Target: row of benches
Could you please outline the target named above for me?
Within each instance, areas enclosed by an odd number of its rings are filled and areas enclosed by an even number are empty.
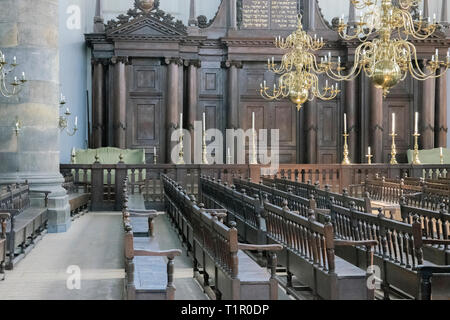
[[[380,275],[385,293],[385,298],[389,298],[389,290],[395,288],[415,298],[423,298],[427,296],[425,286],[421,290],[419,285],[421,281],[417,271],[423,275],[429,268],[421,265],[433,265],[423,258],[423,251],[427,252],[433,250],[440,252],[441,257],[447,253],[446,249],[450,240],[422,238],[422,224],[417,216],[413,224],[409,224],[386,219],[381,213],[377,216],[370,213],[365,213],[357,210],[352,202],[349,209],[331,201],[329,208],[320,210],[315,212],[316,220],[326,223],[330,218],[335,231],[335,238],[341,240],[362,241],[376,240],[374,263],[380,267]],[[250,197],[254,200],[253,211],[253,216],[263,216],[265,226],[269,224],[267,209],[273,206],[280,208],[273,204],[282,199],[286,211],[289,204],[296,208],[298,216],[308,217],[314,205],[313,201],[295,195],[258,184],[252,184],[252,189],[248,188],[249,181],[235,180],[235,185],[245,188],[253,193],[257,190],[256,197]],[[201,181],[201,195],[205,202],[210,201],[211,205],[231,210],[235,208],[247,206],[242,202],[248,202],[243,193],[220,183],[203,177]],[[367,249],[360,246],[336,248],[337,254],[353,264],[364,269],[371,265],[367,263]],[[280,223],[276,229],[279,233],[283,228],[292,229],[292,225],[283,219],[279,219]],[[246,224],[252,224],[252,219],[246,219]],[[251,216],[251,210],[247,210],[246,216]],[[263,229],[259,232],[269,232],[269,228]],[[424,245],[435,245],[434,248]],[[258,198],[265,199],[262,203]],[[433,266],[434,270],[440,269]]]
[[[243,240],[252,243],[273,243],[283,245],[283,250],[280,254],[279,264],[286,268],[288,276],[287,283],[288,288],[292,286],[292,280],[293,276],[311,288],[315,297],[334,300],[343,299],[374,299],[374,290],[367,287],[367,281],[371,275],[371,270],[365,271],[335,255],[336,248],[361,246],[366,248],[366,257],[369,263],[372,259],[372,247],[377,245],[377,241],[373,240],[356,241],[343,239],[335,239],[333,226],[330,219],[318,222],[316,216],[323,211],[316,207],[314,199],[303,199],[293,194],[274,189],[269,193],[261,194],[262,203],[258,196],[247,195],[244,191],[240,192],[233,188],[202,177],[200,183],[201,199],[210,207],[226,208],[228,212],[228,218],[237,221],[238,229]],[[288,199],[290,204],[301,211],[295,211],[289,210]],[[252,233],[260,235],[257,237],[251,236]]]
[[[155,210],[146,210],[144,200],[142,195],[129,194],[128,189],[128,179],[125,179],[123,189],[124,198],[123,209],[124,243],[124,259],[125,265],[124,298],[128,300],[174,300],[176,289],[173,282],[174,268],[174,258],[182,254],[182,251],[178,249],[166,250],[160,250],[160,248],[154,232],[153,221],[158,214]]]
[[[228,216],[221,210],[209,210],[204,208],[202,204],[197,204],[194,197],[189,197],[177,183],[163,175],[162,179],[164,187],[165,200],[167,212],[174,223],[194,260],[194,274],[202,269],[204,287],[212,289],[216,299],[233,300],[276,300],[278,296],[278,285],[275,278],[277,259],[275,252],[282,250],[282,246],[277,244],[253,245],[238,243],[238,232],[235,221],[229,221]],[[265,268],[260,266],[246,254],[244,250],[261,251],[267,252],[271,256],[270,273]],[[225,224],[225,220],[230,222]]]

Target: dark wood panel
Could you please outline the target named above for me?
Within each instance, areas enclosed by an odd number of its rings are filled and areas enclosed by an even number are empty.
[[[155,104],[137,104],[137,111],[135,121],[136,130],[137,136],[137,140],[154,140],[156,135],[156,131],[155,129],[156,125],[155,121],[156,117],[155,112],[156,107]]]

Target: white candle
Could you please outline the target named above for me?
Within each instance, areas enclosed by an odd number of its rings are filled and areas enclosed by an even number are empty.
[[[156,156],[156,148],[155,146],[153,150],[154,152],[154,156]]]
[[[255,131],[255,114],[256,113],[252,112],[252,130]]]
[[[183,113],[181,113],[180,116],[180,131],[182,131],[183,127],[182,122],[183,124]]]
[[[442,158],[443,154],[443,149],[444,148],[440,147],[440,155]]]
[[[394,112],[392,115],[392,132],[394,135],[396,130],[395,129],[396,116]]]
[[[75,117],[75,124],[74,125],[76,129],[77,127],[78,121],[78,117]]]
[[[368,154],[370,157],[371,153],[371,148],[369,145],[368,150]]]
[[[345,112],[344,114],[344,132],[346,135],[347,131],[347,117]]]
[[[418,128],[419,114],[417,111],[415,114],[415,134],[418,134]]]
[[[204,112],[203,115],[203,131],[206,132],[206,117]]]

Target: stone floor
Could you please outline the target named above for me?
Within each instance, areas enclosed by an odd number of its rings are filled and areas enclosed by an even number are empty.
[[[123,264],[123,245],[121,213],[117,212],[92,212],[74,221],[69,231],[65,233],[55,234],[46,234],[31,252],[11,271],[6,271],[6,279],[0,282],[0,299],[31,299],[50,300],[61,299],[65,300],[88,299],[122,299],[124,273]],[[192,262],[183,248],[183,255],[175,259],[175,272],[176,300],[204,300],[208,299],[198,283],[193,279]],[[156,238],[160,240],[160,250],[183,247],[174,230],[165,216],[160,216],[155,221]],[[279,294],[279,299],[292,299],[280,287]],[[79,269],[81,277],[78,283],[75,278]],[[79,283],[80,288],[75,287]]]

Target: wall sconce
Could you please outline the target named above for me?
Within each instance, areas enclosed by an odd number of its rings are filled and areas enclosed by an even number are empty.
[[[0,92],[3,96],[8,98],[19,94],[23,88],[23,84],[27,81],[23,71],[21,78],[14,77],[13,81],[9,83],[7,79],[8,75],[18,66],[16,57],[14,55],[13,62],[9,65],[9,67],[4,54],[0,50],[0,81],[1,83],[0,88]],[[10,90],[7,86],[11,86]]]
[[[78,129],[77,125],[78,119],[78,117],[75,117],[74,127],[72,133],[68,128],[68,118],[71,114],[69,108],[66,108],[66,110],[64,113],[64,115],[59,117],[59,127],[61,131],[65,131],[69,136],[74,136],[76,133]],[[65,104],[66,106],[66,101],[65,97],[61,93],[60,108],[64,108]]]
[[[19,135],[21,130],[22,130],[22,124],[17,116],[15,121],[14,128],[15,129],[13,129],[17,137]]]

